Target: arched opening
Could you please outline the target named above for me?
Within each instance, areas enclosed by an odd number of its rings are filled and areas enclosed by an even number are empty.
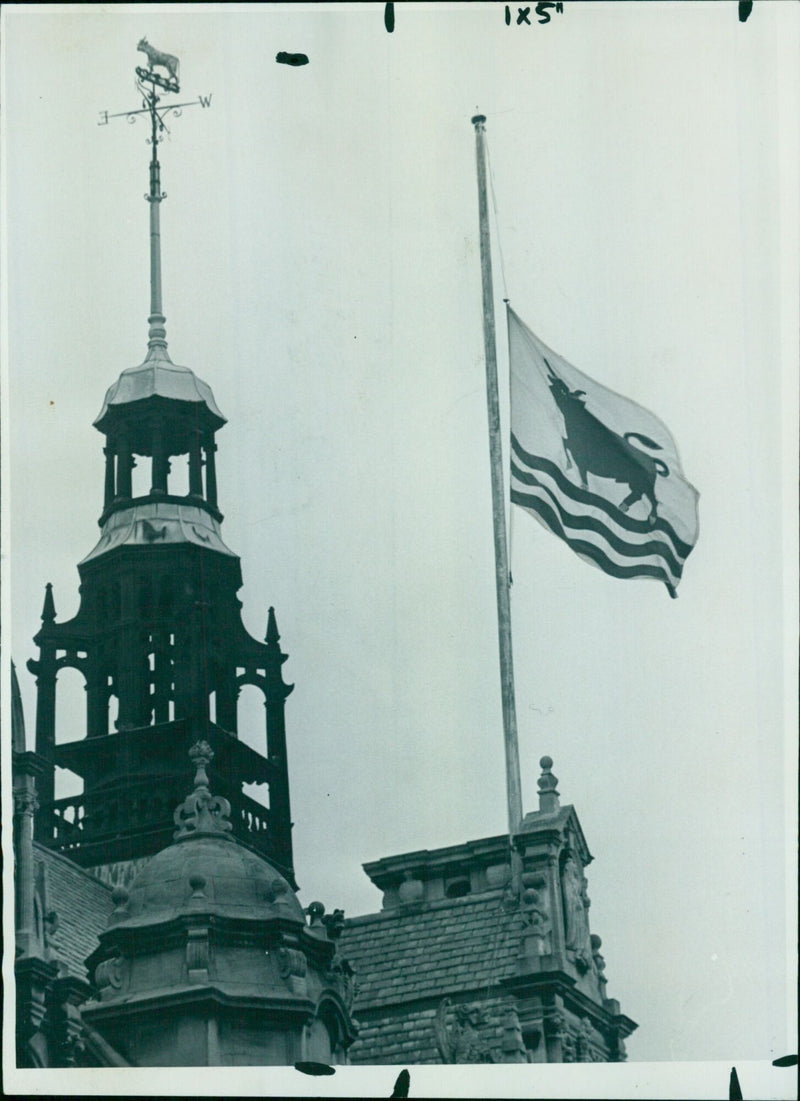
[[[258,686],[251,684],[245,684],[240,687],[237,705],[237,725],[238,737],[253,749],[263,755],[266,751],[266,723],[265,704],[263,692]]]
[[[119,700],[117,695],[112,692],[109,696],[109,729],[112,733],[118,729],[117,723],[119,716]]]
[[[238,737],[261,755],[266,755],[266,720],[263,691],[257,686],[252,684],[246,684],[240,687],[237,705],[237,725]],[[257,784],[248,783],[242,786],[243,793],[265,807],[269,807],[269,789],[267,783]]]
[[[470,893],[471,889],[471,883],[468,876],[462,876],[449,881],[445,890],[445,896],[449,899],[453,899],[463,897]]]
[[[168,494],[175,496],[187,496],[189,492],[189,461],[188,454],[171,456],[170,461],[170,471],[168,477]]]
[[[152,483],[152,461],[150,457],[136,454],[134,457],[134,463],[131,474],[131,483],[132,497],[137,497],[146,496],[150,494]]]
[[[67,665],[58,671],[56,690],[56,744],[75,741],[87,737],[87,696],[84,677],[81,671]]]
[[[329,998],[324,998],[318,1007],[317,1012],[306,1033],[306,1059],[313,1062],[319,1062],[331,1065],[343,1065],[346,1061],[346,1056],[344,1022],[341,1018],[341,1013]]]

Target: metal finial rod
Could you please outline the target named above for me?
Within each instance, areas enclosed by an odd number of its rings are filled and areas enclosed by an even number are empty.
[[[161,191],[160,176],[160,165],[158,159],[159,130],[164,126],[158,114],[157,107],[159,99],[154,89],[145,96],[151,116],[151,136],[150,187],[149,194],[145,196],[150,208],[150,274],[151,292],[148,347],[152,353],[156,348],[165,352],[167,347],[165,321],[162,300],[161,248],[160,233],[160,202],[167,196]]]

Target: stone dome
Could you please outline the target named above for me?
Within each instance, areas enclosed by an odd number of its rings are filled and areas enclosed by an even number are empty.
[[[117,908],[111,918],[114,925],[141,926],[164,921],[185,913],[208,913],[228,917],[265,921],[281,919],[305,926],[305,917],[301,905],[284,877],[264,859],[255,855],[231,838],[206,834],[181,838],[153,857],[134,880],[128,892],[116,890],[113,895]]]

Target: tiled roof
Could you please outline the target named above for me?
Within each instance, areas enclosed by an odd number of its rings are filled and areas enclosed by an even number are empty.
[[[347,920],[340,942],[340,951],[355,966],[358,991],[354,1007],[356,1017],[368,1009],[427,998],[439,999],[450,994],[487,991],[501,979],[513,973],[520,935],[519,916],[503,911],[501,891],[494,890],[450,900],[401,907]]]
[[[68,965],[70,973],[85,980],[86,976],[85,960],[98,945],[98,934],[105,929],[112,909],[111,888],[68,859],[35,843],[34,854],[37,871],[43,865],[46,870],[48,907],[57,914],[58,922],[57,929],[50,940],[54,953]]]

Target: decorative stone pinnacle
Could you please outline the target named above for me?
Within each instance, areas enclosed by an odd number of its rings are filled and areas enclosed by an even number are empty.
[[[552,774],[553,759],[548,756],[543,756],[540,760],[540,765],[543,771],[538,781],[539,793],[539,809],[541,813],[553,813],[560,809],[559,794],[557,790],[558,779]]]
[[[53,594],[53,586],[49,581],[46,585],[46,590],[41,618],[43,622],[51,622],[55,620],[56,616]]]
[[[194,791],[174,811],[174,822],[178,828],[174,834],[174,839],[179,840],[200,835],[212,835],[225,838],[233,828],[230,820],[231,808],[227,798],[214,796],[210,792],[206,767],[213,758],[214,754],[208,742],[201,740],[194,744],[189,751],[189,755],[195,765]]]
[[[268,613],[268,622],[265,640],[268,645],[277,645],[280,638],[277,627],[274,607],[270,606]]]

